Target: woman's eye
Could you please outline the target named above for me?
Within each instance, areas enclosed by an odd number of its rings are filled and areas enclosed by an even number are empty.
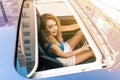
[[[49,28],[52,28],[50,25]]]
[[[56,24],[52,25],[50,25],[49,28],[52,28],[58,25]]]
[[[53,26],[55,25],[51,25],[51,26],[48,27],[50,28],[55,27]]]
[[[52,28],[52,24],[51,26],[48,27],[51,28]]]

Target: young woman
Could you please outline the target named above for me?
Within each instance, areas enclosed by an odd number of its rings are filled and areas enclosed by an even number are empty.
[[[60,27],[61,26],[59,21],[57,17],[51,14],[45,13],[47,14],[44,14],[40,16],[41,24],[40,30],[43,37],[44,38],[42,38],[44,42],[43,41],[43,46],[45,50],[46,50],[49,55],[55,58],[61,62],[61,64],[62,62],[64,66],[72,66],[80,63],[93,56],[94,56],[93,52],[90,50],[89,45],[86,45],[78,49],[74,50],[74,49],[79,42],[82,41],[83,37],[84,39],[84,36],[81,31],[78,32],[74,35],[76,36],[74,36],[65,42],[63,42],[62,35],[59,29]]]

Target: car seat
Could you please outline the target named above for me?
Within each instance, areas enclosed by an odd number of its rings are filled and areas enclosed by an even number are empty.
[[[56,68],[64,67],[63,66],[63,64],[54,58],[48,55],[44,49],[43,50],[42,44],[43,42],[41,38],[42,38],[42,36],[40,30],[40,14],[37,9],[37,20],[38,34],[38,48],[39,52],[38,50],[39,54],[39,62],[38,60],[39,63],[37,71],[38,69],[38,71],[51,69]]]

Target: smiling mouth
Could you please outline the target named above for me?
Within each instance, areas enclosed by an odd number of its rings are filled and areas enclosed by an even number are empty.
[[[56,31],[52,33],[58,33]]]
[[[57,32],[52,32],[53,34],[57,34]]]

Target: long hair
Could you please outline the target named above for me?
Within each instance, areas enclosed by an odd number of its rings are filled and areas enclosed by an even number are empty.
[[[63,41],[61,32],[60,32],[59,28],[61,27],[59,19],[55,16],[51,14],[47,13],[46,13],[40,16],[40,18],[41,22],[40,29],[42,36],[42,40],[45,42],[49,43],[53,43],[57,45],[59,45],[58,41],[59,42],[62,42]],[[46,24],[48,19],[51,19],[55,21],[58,28],[57,30],[57,34],[55,38],[49,35],[46,30]]]

